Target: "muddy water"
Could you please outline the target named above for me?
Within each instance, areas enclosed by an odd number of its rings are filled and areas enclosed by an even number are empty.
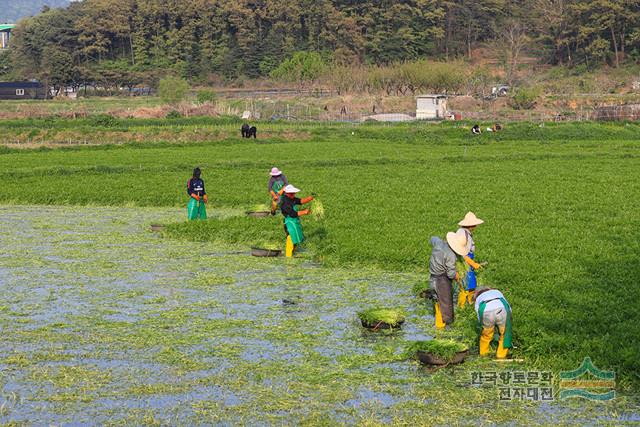
[[[432,372],[400,356],[407,341],[429,339],[434,335],[429,308],[415,302],[410,287],[423,277],[355,269],[325,269],[306,259],[257,259],[249,256],[249,249],[170,240],[150,231],[150,224],[183,220],[183,211],[149,209],[24,207],[0,207],[0,423],[55,424],[203,424],[222,425],[404,423],[432,424],[475,423],[479,411],[489,423],[585,423],[594,418],[615,423],[639,418],[636,404],[625,398],[604,404],[498,402],[498,389],[471,386],[471,372],[506,368],[475,358],[462,366]],[[409,317],[402,331],[382,334],[363,330],[354,313],[369,306],[397,306],[406,308]]]

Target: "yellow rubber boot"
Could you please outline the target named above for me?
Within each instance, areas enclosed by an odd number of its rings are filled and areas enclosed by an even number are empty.
[[[467,304],[469,300],[469,292],[463,289],[460,289],[458,296],[458,307],[460,308],[464,308],[465,304]]]
[[[435,325],[437,329],[443,329],[447,326],[446,325],[442,318],[442,315],[439,302],[435,302],[434,305],[434,311]]]
[[[499,329],[500,335],[498,348],[496,354],[496,358],[499,359],[504,359],[507,357],[509,349],[503,347],[505,328],[503,327]]]
[[[290,257],[289,258],[293,256],[294,249],[294,245],[292,241],[291,236],[287,236],[286,242],[285,253],[286,257]]]
[[[482,331],[479,342],[479,352],[480,356],[485,356],[489,353],[490,349],[490,345],[494,335],[495,330],[493,326],[492,328],[483,328]]]

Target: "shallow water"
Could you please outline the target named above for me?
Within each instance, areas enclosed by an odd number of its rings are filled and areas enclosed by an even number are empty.
[[[496,366],[493,362],[472,358],[464,366],[431,371],[399,356],[407,341],[429,339],[434,335],[433,320],[411,294],[412,285],[423,278],[413,274],[398,274],[369,270],[323,268],[306,259],[260,259],[249,257],[249,248],[234,248],[170,240],[150,231],[150,224],[183,220],[183,211],[158,209],[26,207],[7,206],[0,209],[0,424],[10,423],[82,425],[120,423],[206,424],[223,425],[402,423],[433,424],[474,423],[480,414],[488,423],[584,423],[595,419],[616,424],[640,419],[637,403],[625,397],[605,404],[562,402],[550,404],[497,401],[497,389],[470,387],[471,371],[525,368]],[[404,306],[409,314],[403,329],[389,334],[364,331],[354,313],[370,306]]]

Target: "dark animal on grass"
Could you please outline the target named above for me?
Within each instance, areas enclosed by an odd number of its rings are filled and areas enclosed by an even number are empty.
[[[242,125],[241,129],[241,133],[243,138],[249,138],[250,126],[246,123]]]
[[[246,123],[242,125],[241,129],[241,133],[243,138],[250,138],[253,136],[254,139],[257,138],[257,129],[255,126],[251,126],[251,127],[247,124]]]

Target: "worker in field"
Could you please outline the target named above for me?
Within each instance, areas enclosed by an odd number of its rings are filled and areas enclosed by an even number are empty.
[[[284,187],[284,195],[280,200],[280,208],[284,218],[284,228],[286,236],[286,240],[285,253],[287,257],[292,257],[298,245],[304,241],[304,237],[300,217],[311,213],[309,209],[300,210],[301,205],[307,204],[313,200],[311,196],[301,199],[295,196],[301,191],[299,189],[290,184]]]
[[[272,167],[270,174],[270,178],[268,184],[268,190],[272,199],[271,204],[271,214],[275,216],[279,203],[280,199],[284,191],[284,187],[288,185],[288,181],[286,177],[277,167]]]
[[[453,290],[452,281],[459,279],[456,269],[456,262],[457,256],[465,256],[469,251],[466,235],[462,232],[449,232],[446,236],[446,242],[436,236],[431,238],[432,251],[429,263],[430,283],[430,287],[435,290],[435,294],[434,315],[436,328],[441,329],[453,322],[454,318]]]
[[[508,349],[512,347],[512,315],[511,308],[509,304],[502,293],[498,290],[485,287],[477,288],[474,294],[475,304],[475,309],[478,317],[478,321],[482,329],[479,341],[479,353],[481,357],[489,354],[490,349],[490,345],[493,340],[497,327],[499,334],[499,338],[496,356],[499,360],[507,357]]]
[[[462,308],[466,304],[471,302],[473,293],[477,286],[476,271],[482,269],[483,265],[478,263],[474,260],[476,248],[473,238],[473,233],[477,226],[485,223],[472,212],[468,212],[463,219],[458,224],[461,228],[457,231],[465,234],[469,248],[469,252],[463,257],[468,269],[466,276],[459,281],[461,288],[458,297],[458,306]]]
[[[190,197],[187,208],[188,208],[188,220],[207,219],[205,204],[209,201],[205,189],[204,181],[201,178],[201,170],[197,166],[193,171],[192,178],[187,181],[187,193]]]

